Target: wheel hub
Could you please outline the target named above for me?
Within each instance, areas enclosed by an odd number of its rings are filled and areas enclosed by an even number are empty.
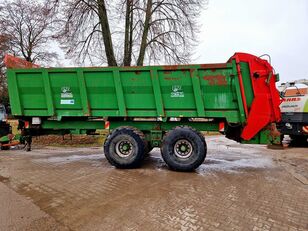
[[[123,141],[119,141],[116,145],[115,148],[116,154],[120,156],[121,157],[127,157],[131,155],[133,151],[133,145],[130,141],[126,140],[121,140]]]
[[[193,150],[192,145],[188,140],[182,139],[176,142],[174,146],[174,152],[176,156],[182,159],[185,159],[190,157],[192,153]]]

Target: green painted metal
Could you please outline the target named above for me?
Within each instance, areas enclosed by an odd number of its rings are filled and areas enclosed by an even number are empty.
[[[84,114],[89,116],[90,115],[90,111],[88,97],[87,90],[83,73],[82,71],[78,70],[77,72],[79,85],[81,100],[83,111]]]
[[[255,136],[255,137],[248,141],[244,141],[244,140],[240,143],[247,144],[268,144],[279,145],[281,144],[281,140],[280,136],[273,137],[270,133],[270,130],[264,129]]]
[[[187,125],[201,131],[219,131],[218,123],[222,121],[229,123],[243,124],[246,120],[235,59],[231,63],[200,65],[156,66],[143,67],[63,68],[7,69],[8,83],[12,113],[16,117],[28,120],[32,117],[40,117],[42,121],[41,128],[50,133],[68,133],[83,134],[90,130],[103,129],[104,125],[103,118],[126,118],[111,123],[111,129],[120,126],[133,126],[143,131],[153,146],[158,146],[164,132],[180,125]],[[240,63],[248,109],[254,98],[248,63]],[[210,118],[209,122],[167,122],[169,117],[192,118]],[[153,118],[147,122],[137,122],[130,119],[139,117],[146,118]],[[262,142],[259,136],[250,142]],[[154,121],[159,118],[160,122]]]
[[[153,147],[159,147],[162,139],[165,132],[174,128],[178,126],[189,126],[200,131],[218,131],[219,126],[217,122],[212,121],[204,122],[180,122],[172,121],[174,122],[151,121],[115,121],[110,124],[110,130],[123,126],[129,126],[134,127],[144,132],[146,139],[150,142]],[[104,121],[60,121],[50,120],[46,121],[42,124],[43,134],[81,134],[86,134],[88,130],[104,129],[105,123]]]
[[[156,106],[157,114],[159,117],[165,117],[165,115],[163,103],[161,91],[159,83],[158,75],[156,70],[152,70],[150,71],[153,88],[153,90],[155,101]]]
[[[238,118],[244,121],[237,80],[237,73],[234,63],[227,63],[214,68],[209,65],[161,66],[145,67],[103,68],[68,68],[8,69],[9,90],[13,116],[54,116],[59,118],[68,117],[86,117],[90,116],[99,117],[125,116],[136,117],[208,117],[225,118],[229,121],[238,122]],[[249,87],[249,69],[244,64],[242,67],[245,79],[245,87]],[[247,95],[248,103],[252,102],[252,95]]]
[[[42,124],[42,128],[45,129],[53,129],[55,128],[61,130],[61,129],[65,130],[66,129],[70,130],[75,129],[84,129],[88,130],[95,129],[104,129],[105,123],[104,121],[63,121],[47,120]]]
[[[115,70],[113,71],[114,81],[115,89],[117,101],[118,103],[119,112],[119,116],[127,116],[126,105],[123,92],[123,88],[121,80],[121,78],[119,70]]]
[[[165,123],[167,122],[153,121],[115,121],[110,124],[110,129],[112,130],[118,127],[123,126],[130,126],[135,127],[143,131],[167,131],[177,126],[190,126],[198,130],[203,131],[218,131],[218,123],[212,121],[208,122],[171,122]],[[64,121],[46,120],[42,125],[42,129],[50,129],[67,130],[82,129],[86,130],[97,129],[105,129],[105,122],[101,120],[102,121]]]
[[[145,133],[146,137],[146,139],[150,142],[152,147],[160,147],[161,145],[162,140],[163,136],[163,134],[162,130],[151,130],[150,133]]]
[[[55,112],[54,109],[54,105],[52,96],[52,92],[50,84],[50,79],[47,70],[43,70],[42,72],[44,88],[46,102],[47,108],[47,112],[49,116],[53,116]],[[30,101],[31,103],[31,100]]]
[[[137,121],[117,122],[115,121],[110,124],[110,128],[111,130],[118,127],[123,126],[130,126],[135,127],[143,131],[156,131],[154,130],[162,131],[166,131],[170,130],[175,127],[180,126],[189,126],[194,128],[200,131],[218,131],[218,123],[212,122],[214,121],[208,122],[165,122],[141,121]]]

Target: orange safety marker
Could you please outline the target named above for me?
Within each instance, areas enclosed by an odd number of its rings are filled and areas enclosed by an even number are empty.
[[[109,130],[110,128],[110,122],[109,121],[105,121],[105,129]]]

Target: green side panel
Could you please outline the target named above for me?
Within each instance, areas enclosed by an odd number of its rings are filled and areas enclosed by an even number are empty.
[[[121,81],[125,98],[126,110],[156,110],[155,99],[152,84],[150,70],[145,70],[143,71],[121,71],[120,74]]]
[[[187,117],[224,118],[231,123],[244,122],[243,111],[235,63],[226,64],[210,65],[159,66],[147,67],[134,67],[82,68],[16,69],[8,71],[10,97],[13,114],[20,116],[40,116],[57,117],[59,121],[63,117],[117,117],[121,116],[138,117]],[[249,105],[254,95],[249,95],[251,90],[248,66],[243,64],[243,76]]]
[[[83,110],[81,100],[78,78],[76,70],[75,72],[49,72],[49,76],[53,101],[54,103],[57,116],[79,116],[83,115]]]
[[[18,98],[20,105],[20,110],[27,114],[31,112],[38,115],[43,116],[48,114],[48,107],[45,95],[44,83],[42,78],[43,72],[24,72],[26,73],[20,72],[22,73],[16,73],[16,85],[18,93]]]
[[[161,87],[161,91],[164,104],[165,110],[196,110],[196,106],[195,101],[193,90],[192,81],[189,70],[159,70],[158,75]]]
[[[16,73],[13,70],[9,69],[7,71],[7,76],[9,96],[10,96],[9,98],[10,102],[12,115],[21,115],[22,113],[19,94],[16,77]]]
[[[85,81],[87,93],[88,93],[88,99],[92,112],[94,111],[101,110],[118,110],[118,106],[117,99],[115,96],[116,92],[114,83],[113,78],[113,72],[109,71],[102,72],[96,71],[84,71],[83,73]]]
[[[219,109],[224,110],[238,110],[238,106],[237,101],[236,94],[234,94],[233,81],[231,77],[234,71],[230,68],[231,69],[225,69],[211,70],[213,69],[205,70],[199,70],[199,74],[201,83],[201,87],[203,94],[203,99],[205,102],[205,110],[215,110]]]
[[[41,109],[47,109],[47,106],[44,91],[44,85],[41,73],[17,73],[16,76],[17,80],[17,84],[19,87],[20,91],[19,91],[21,103],[23,106],[23,110],[30,109],[34,109],[32,110]]]

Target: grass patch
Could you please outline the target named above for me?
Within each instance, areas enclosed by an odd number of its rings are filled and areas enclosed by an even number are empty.
[[[55,135],[45,135],[43,136],[33,137],[33,141],[32,144],[36,146],[56,146],[60,147],[64,146],[75,147],[102,147],[106,137],[106,135],[67,135],[63,136]]]

